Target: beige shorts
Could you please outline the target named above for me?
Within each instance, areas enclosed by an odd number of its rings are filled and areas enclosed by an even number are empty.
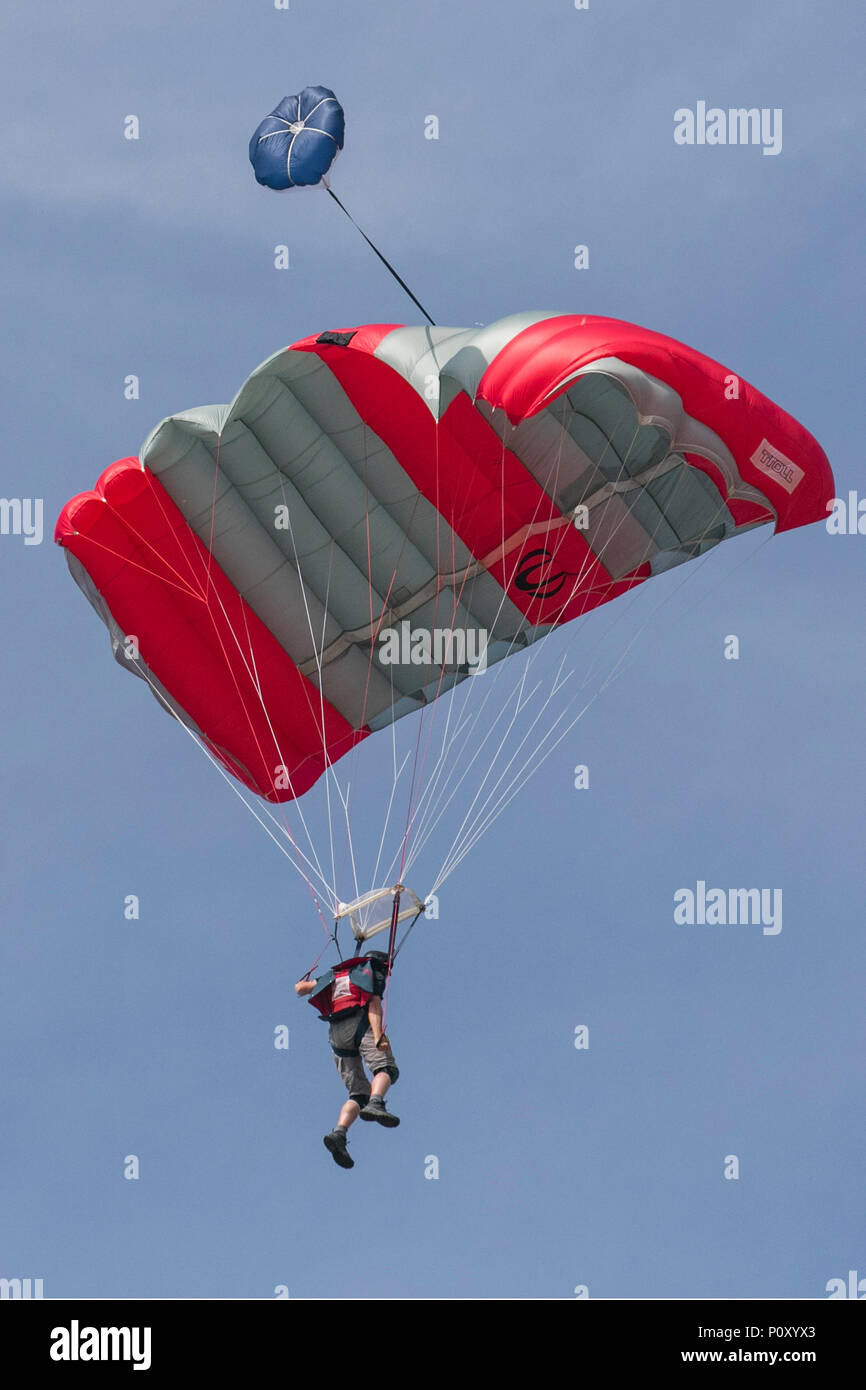
[[[379,1072],[385,1071],[393,1083],[398,1079],[399,1073],[392,1051],[378,1048],[373,1039],[373,1034],[364,1015],[357,1015],[343,1020],[334,1020],[329,1026],[329,1036],[338,1072],[345,1085],[351,1099],[362,1106],[370,1096],[371,1086],[364,1069],[365,1065],[374,1076]]]

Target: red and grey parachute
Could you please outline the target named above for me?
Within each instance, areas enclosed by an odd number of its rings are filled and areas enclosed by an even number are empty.
[[[146,679],[157,696],[245,786],[272,802],[300,797],[347,750],[401,716],[424,707],[470,673],[464,651],[451,648],[433,665],[383,657],[383,633],[434,634],[442,629],[473,637],[489,665],[616,596],[750,528],[771,523],[778,532],[824,519],[834,484],[827,458],[814,438],[786,412],[712,360],[660,334],[609,318],[524,312],[477,329],[371,325],[313,335],[273,355],[253,372],[230,405],[196,408],[160,422],[136,456],[118,461],[63,509],[55,533],[75,578],[105,622],[119,661]]]

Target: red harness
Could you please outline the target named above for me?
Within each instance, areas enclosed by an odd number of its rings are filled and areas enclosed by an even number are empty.
[[[318,988],[310,997],[309,1001],[326,1021],[338,1017],[347,1010],[365,1006],[374,995],[372,970],[367,957],[361,956],[342,962],[336,969],[328,972],[318,984]]]

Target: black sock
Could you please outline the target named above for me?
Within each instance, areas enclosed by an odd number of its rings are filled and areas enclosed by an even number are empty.
[[[344,1135],[347,1133],[347,1127],[343,1125],[338,1124],[335,1128],[335,1132]]]

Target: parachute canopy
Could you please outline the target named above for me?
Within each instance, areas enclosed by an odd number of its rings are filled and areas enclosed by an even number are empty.
[[[828,461],[814,438],[786,412],[708,357],[659,334],[610,318],[523,312],[478,329],[370,325],[318,333],[276,353],[253,372],[231,404],[196,408],[160,422],[136,456],[120,460],[64,508],[55,531],[74,576],[106,624],[119,662],[147,680],[156,695],[242,783],[270,801],[286,801],[307,791],[331,762],[402,715],[421,709],[474,672],[541,639],[553,629],[746,530],[769,523],[781,531],[824,519],[834,485]]]
[[[250,141],[249,156],[258,182],[275,190],[285,190],[298,186],[317,185],[325,176],[344,143],[345,120],[343,109],[332,90],[321,86],[308,86],[300,94],[285,97],[259,125]]]

